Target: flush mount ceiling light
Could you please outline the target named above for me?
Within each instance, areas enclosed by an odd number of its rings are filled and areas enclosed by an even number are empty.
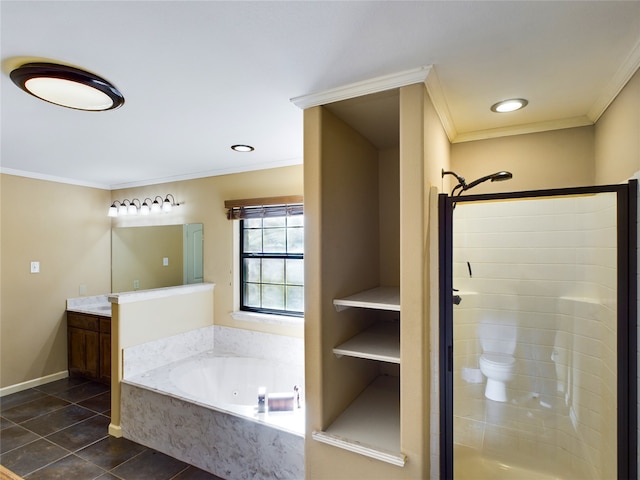
[[[233,145],[232,144],[231,149],[238,152],[249,152],[254,151],[254,147],[253,147],[249,145],[237,144],[239,145]]]
[[[510,99],[501,101],[491,106],[491,111],[498,113],[506,113],[516,111],[521,109],[527,106],[528,100],[520,98]]]
[[[124,104],[124,98],[117,88],[104,79],[92,73],[74,67],[51,63],[37,62],[24,64],[10,72],[10,77],[17,86],[28,93],[47,102],[74,109],[89,111],[103,111],[117,108]]]

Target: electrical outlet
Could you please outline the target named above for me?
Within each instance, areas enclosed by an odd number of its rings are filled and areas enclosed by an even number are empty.
[[[40,263],[37,261],[33,261],[31,262],[30,271],[32,273],[39,273],[40,271]]]
[[[133,288],[137,290],[138,288],[139,290],[139,280],[134,280],[133,283]]]
[[[169,261],[168,257],[164,257],[163,260],[163,266],[167,266],[169,265]]]

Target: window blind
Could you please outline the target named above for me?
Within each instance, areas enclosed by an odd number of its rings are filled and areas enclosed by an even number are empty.
[[[247,199],[231,200],[225,201],[225,207],[227,210],[227,218],[231,220],[289,216],[298,215],[303,215],[303,196],[285,196],[281,197],[271,197],[252,199]]]

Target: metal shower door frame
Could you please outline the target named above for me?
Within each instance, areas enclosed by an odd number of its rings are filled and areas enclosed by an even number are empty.
[[[631,180],[625,184],[529,191],[451,197],[446,194],[439,194],[439,277],[440,318],[439,325],[440,423],[440,479],[453,479],[454,467],[453,449],[454,443],[453,420],[453,271],[453,213],[455,204],[466,202],[571,196],[604,193],[615,193],[617,197],[617,277],[618,281],[617,298],[617,395],[618,479],[638,479],[638,446],[637,339],[637,202],[638,180]]]

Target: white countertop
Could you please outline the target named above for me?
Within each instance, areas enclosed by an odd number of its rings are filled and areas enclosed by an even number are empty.
[[[100,295],[96,296],[82,297],[67,299],[66,310],[72,312],[83,313],[102,316],[111,317],[111,304],[108,299],[108,295]]]

